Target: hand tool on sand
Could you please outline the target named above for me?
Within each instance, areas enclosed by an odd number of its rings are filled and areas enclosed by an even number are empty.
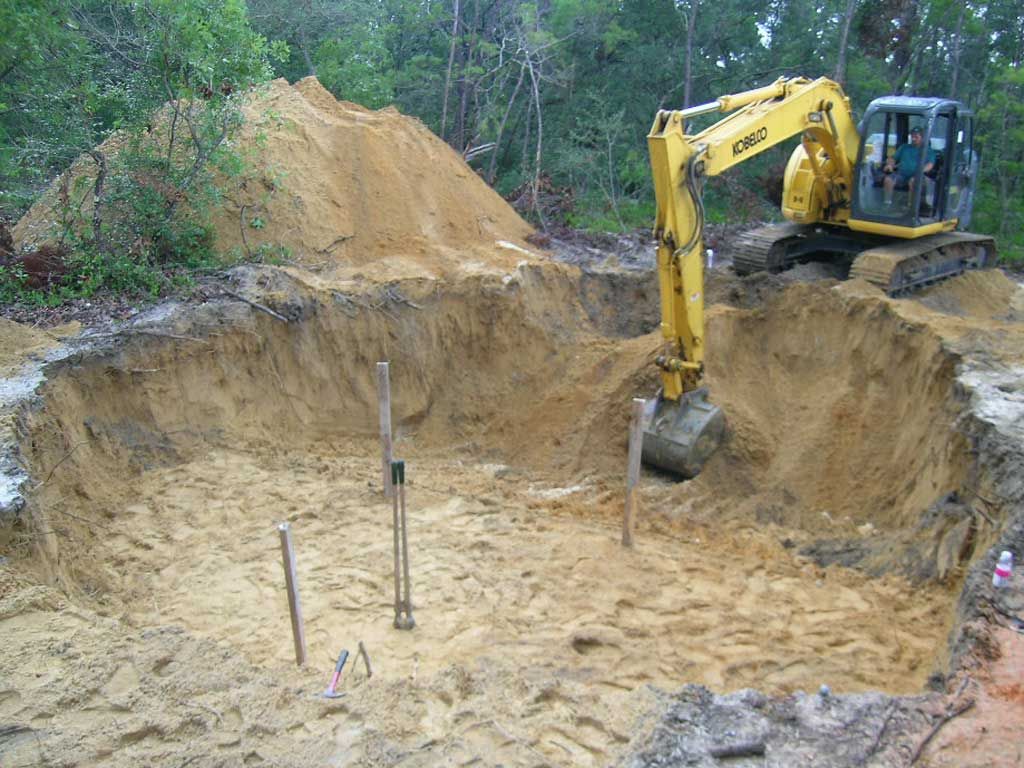
[[[322,695],[325,698],[339,698],[345,694],[336,692],[336,687],[340,677],[343,668],[348,658],[349,654],[348,650],[344,649],[340,652],[330,683]]]
[[[415,622],[412,612],[411,587],[408,556],[407,521],[404,477],[405,463],[400,460],[391,462],[391,476],[393,488],[392,498],[393,510],[394,558],[395,614],[393,625],[396,629],[414,629]],[[401,592],[404,575],[404,598]]]

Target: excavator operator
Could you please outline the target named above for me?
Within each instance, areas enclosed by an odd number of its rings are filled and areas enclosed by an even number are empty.
[[[884,199],[885,205],[892,205],[894,189],[908,188],[911,200],[914,193],[914,182],[918,165],[922,157],[923,131],[920,126],[916,126],[910,130],[911,143],[900,146],[896,151],[894,157],[888,159],[883,168],[885,175],[883,185],[885,193]],[[936,156],[935,152],[929,147],[925,155],[924,173],[930,173],[934,167]]]

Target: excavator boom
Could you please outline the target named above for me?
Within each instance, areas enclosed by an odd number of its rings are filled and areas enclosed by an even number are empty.
[[[659,112],[647,137],[657,204],[655,230],[664,350],[656,359],[663,386],[645,414],[643,462],[689,478],[696,476],[725,436],[725,419],[720,409],[708,401],[706,388],[702,387],[705,354],[703,248],[704,211],[701,192],[705,177],[721,173],[793,135],[802,134],[805,143],[817,159],[806,182],[808,206],[840,221],[849,216],[850,152],[856,152],[857,139],[848,101],[839,86],[829,80],[781,79],[766,87],[722,97],[711,103],[684,110]],[[732,112],[728,116],[696,135],[685,134],[686,120],[710,112]]]

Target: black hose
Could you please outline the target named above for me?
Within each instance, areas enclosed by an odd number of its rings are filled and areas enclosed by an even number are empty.
[[[705,221],[705,209],[697,173],[697,163],[702,151],[693,155],[688,162],[686,177],[686,186],[693,202],[696,215],[694,227],[689,236],[687,243],[683,246],[677,249],[675,253],[687,253],[696,245],[703,232]]]

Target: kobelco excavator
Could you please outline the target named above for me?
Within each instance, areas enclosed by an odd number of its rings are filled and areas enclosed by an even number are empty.
[[[726,424],[721,410],[709,402],[702,382],[705,352],[702,182],[793,136],[801,138],[785,169],[782,212],[789,223],[758,228],[742,236],[733,256],[736,272],[778,271],[821,254],[852,260],[851,276],[864,278],[895,296],[967,270],[994,266],[997,252],[992,238],[964,232],[970,221],[979,157],[973,142],[973,112],[960,102],[940,98],[886,97],[872,101],[858,127],[841,86],[827,79],[781,78],[770,85],[683,110],[658,112],[648,139],[657,205],[655,229],[664,351],[656,359],[663,385],[644,416],[643,462],[689,478],[696,476],[722,440]],[[715,112],[730,113],[710,127],[691,136],[685,132],[688,119]]]

